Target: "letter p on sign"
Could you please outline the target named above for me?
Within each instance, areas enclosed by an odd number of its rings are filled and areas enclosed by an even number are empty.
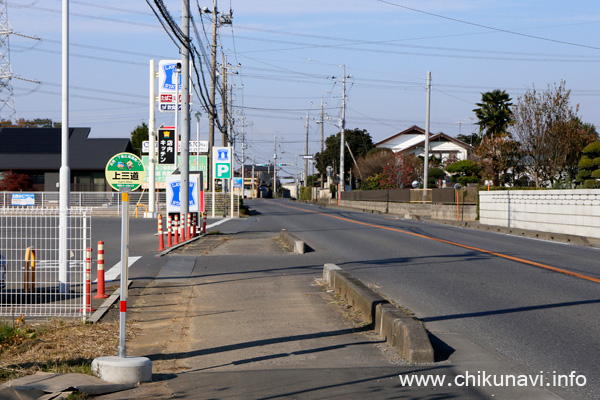
[[[231,178],[230,168],[230,164],[228,163],[217,163],[216,165],[216,169],[215,178],[218,179],[227,179]]]

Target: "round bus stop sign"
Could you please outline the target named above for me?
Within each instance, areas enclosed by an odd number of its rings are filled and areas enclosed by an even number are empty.
[[[135,155],[130,153],[119,153],[111,158],[108,162],[105,169],[105,177],[110,186],[117,191],[119,191],[123,188],[129,188],[130,191],[134,191],[140,187],[144,181],[145,177],[145,172],[142,160]]]

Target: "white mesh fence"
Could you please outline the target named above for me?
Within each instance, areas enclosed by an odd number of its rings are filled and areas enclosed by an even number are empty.
[[[32,317],[66,316],[70,317],[83,316],[86,309],[84,296],[86,248],[91,246],[91,228],[90,209],[80,208],[71,208],[67,214],[67,260],[61,266],[59,262],[59,229],[60,211],[56,208],[32,208],[0,208],[0,316],[17,317],[21,315]]]
[[[121,209],[120,192],[70,192],[70,203],[71,207],[90,207],[94,215],[120,215]],[[231,215],[231,194],[218,192],[215,195],[215,215],[221,216],[226,215],[233,217],[239,217],[240,196],[234,194],[233,215]],[[30,192],[33,196],[32,200],[35,207],[50,208],[58,208],[59,204],[59,192]],[[143,212],[147,211],[149,196],[148,192],[133,192],[129,193],[130,201],[129,213],[134,216],[136,212],[136,205],[143,205],[147,208],[139,207],[138,211],[143,217]],[[13,206],[13,195],[18,194],[22,194],[22,192],[0,192],[0,208],[9,207]],[[166,212],[166,196],[164,191],[156,194],[157,203],[155,210],[164,215]],[[212,192],[205,192],[205,208],[207,213],[212,214]]]

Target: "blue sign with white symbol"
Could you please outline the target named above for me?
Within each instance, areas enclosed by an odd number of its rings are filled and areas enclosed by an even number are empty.
[[[176,92],[175,79],[175,68],[178,61],[166,61],[160,63],[159,66],[160,86],[159,91],[163,92],[166,91]],[[182,74],[179,74],[178,77],[179,90],[181,90],[181,78]]]
[[[225,148],[226,149],[217,149],[217,161],[228,161],[229,159],[229,149]]]
[[[181,181],[170,182],[170,187],[172,191],[172,197],[170,201],[170,205],[176,207],[180,207],[181,205],[180,195],[181,191]],[[196,201],[194,193],[195,182],[189,181],[189,207],[196,205]]]

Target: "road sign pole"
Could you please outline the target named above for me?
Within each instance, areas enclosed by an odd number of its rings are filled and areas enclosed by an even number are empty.
[[[128,289],[128,258],[129,236],[129,187],[123,187],[120,189],[121,195],[121,201],[122,205],[121,210],[122,214],[121,239],[121,264],[120,287],[120,321],[118,354],[119,358],[126,358],[126,316]]]

